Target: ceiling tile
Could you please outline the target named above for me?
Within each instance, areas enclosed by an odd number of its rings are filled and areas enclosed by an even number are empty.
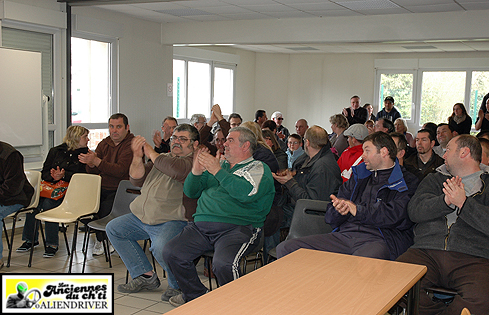
[[[148,10],[155,10],[153,11],[159,10],[163,10],[182,9],[187,7],[178,4],[174,2],[154,2],[152,3],[136,3],[129,5],[131,6],[140,8]],[[105,6],[108,7],[110,6]]]
[[[285,5],[279,4],[266,4],[264,5],[239,5],[239,7],[245,8],[256,12],[260,12],[264,13],[271,12],[281,12],[294,11],[295,9]]]
[[[288,12],[268,12],[264,13],[266,14],[273,17],[281,19],[282,18],[307,18],[316,17],[310,13],[305,12],[301,11],[290,11]]]
[[[205,7],[199,8],[201,7],[197,7],[194,9],[200,9],[200,10],[215,14],[234,14],[247,13],[251,13],[253,12],[249,10],[244,8],[232,5],[224,5],[226,6],[210,7]]]
[[[310,11],[309,13],[313,14],[320,17],[328,17],[347,16],[359,16],[363,14],[361,14],[350,10],[345,9],[341,10],[324,10]]]
[[[444,4],[452,4],[455,2],[452,0],[390,0],[393,2],[401,6],[414,6],[425,5]]]
[[[459,11],[463,11],[464,9],[460,6],[454,3],[450,4],[442,4],[434,5],[412,6],[405,6],[406,9],[414,13],[418,13],[437,12],[444,12]]]
[[[329,2],[324,2],[322,3],[307,3],[289,4],[289,6],[298,9],[305,11],[320,10],[344,10],[345,8],[337,4]]]
[[[461,3],[462,7],[467,10],[488,10],[489,8],[489,1],[487,1],[483,3],[474,3],[470,2],[466,3]]]

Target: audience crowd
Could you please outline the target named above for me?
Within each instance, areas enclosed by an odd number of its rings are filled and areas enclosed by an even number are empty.
[[[361,98],[356,95],[350,98],[350,105],[329,118],[332,133],[317,125],[309,127],[305,118],[295,121],[295,133],[290,133],[282,112],[274,111],[269,121],[265,110],[257,110],[253,121],[245,121],[235,112],[225,119],[218,104],[213,106],[208,121],[204,114],[193,114],[189,124],[179,124],[176,118],[168,116],[163,120],[161,130],[154,133],[151,142],[130,132],[128,118],[119,112],[109,118],[109,136],[100,143],[94,153],[87,148],[88,132],[84,127],[69,127],[64,143],[52,149],[44,165],[42,179],[51,183],[68,182],[74,172],[101,174],[102,190],[100,208],[96,218],[102,218],[111,211],[119,181],[127,179],[141,188],[141,194],[130,205],[131,213],[112,220],[107,226],[107,235],[112,245],[107,250],[117,250],[133,279],[117,288],[120,292],[131,293],[159,288],[160,280],[137,241],[151,239],[151,253],[167,273],[168,287],[160,298],[177,307],[206,293],[208,289],[201,283],[194,264],[204,252],[214,251],[211,272],[222,286],[240,276],[239,260],[262,244],[265,254],[276,247],[278,259],[300,248],[304,248],[425,265],[429,269],[421,281],[420,314],[459,314],[465,306],[475,314],[489,314],[489,206],[489,192],[486,184],[489,180],[489,131],[488,96],[483,99],[474,128],[481,131],[476,137],[471,135],[472,119],[462,103],[455,103],[451,116],[444,122],[430,122],[411,134],[392,96],[387,96],[380,111],[375,115],[372,104],[361,105]],[[32,189],[21,172],[22,155],[7,144],[0,142],[0,219],[24,206],[32,194]],[[327,201],[325,220],[334,230],[330,233],[285,240],[298,199]],[[55,256],[58,246],[57,225],[46,224],[46,257]],[[27,217],[23,236],[24,244],[16,251],[26,251],[38,244],[37,235],[32,233],[33,215]],[[457,291],[448,301],[422,293],[431,287],[439,287]],[[42,198],[38,211],[54,208],[62,202],[58,199]],[[100,245],[105,235],[99,231],[93,254],[102,254],[104,250]],[[15,194],[3,187],[16,180]]]

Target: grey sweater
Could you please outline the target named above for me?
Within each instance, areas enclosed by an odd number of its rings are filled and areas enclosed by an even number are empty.
[[[416,223],[413,248],[443,250],[459,252],[479,257],[489,258],[489,190],[487,186],[489,179],[488,168],[483,166],[480,180],[476,180],[470,175],[461,179],[465,186],[467,198],[461,209],[446,204],[444,200],[443,183],[452,176],[447,172],[445,164],[438,168],[436,173],[430,174],[421,182],[415,194],[408,205],[409,218]]]

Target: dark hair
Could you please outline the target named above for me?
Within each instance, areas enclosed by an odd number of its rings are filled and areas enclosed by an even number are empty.
[[[173,120],[176,124],[178,127],[178,123],[177,119],[171,116],[167,116],[167,118],[166,116],[162,122],[163,125],[165,121],[168,120]]]
[[[257,110],[255,113],[255,120],[257,120],[261,117],[265,115],[266,111],[264,110]]]
[[[253,154],[256,150],[258,145],[257,138],[253,131],[248,128],[240,126],[229,129],[231,130],[228,132],[230,133],[235,131],[240,133],[238,139],[241,147],[245,142],[249,141],[250,145],[250,152],[253,156]]]
[[[395,161],[397,156],[397,148],[395,143],[393,139],[387,134],[383,132],[376,132],[371,134],[364,139],[364,143],[368,141],[372,142],[377,149],[380,153],[380,149],[384,147],[387,148],[387,149],[389,153],[389,157],[393,160],[391,161]]]
[[[300,135],[293,133],[295,134],[290,134],[287,140],[287,141],[291,138],[293,138],[297,140],[302,141],[302,137]]]
[[[422,133],[428,133],[429,135],[430,142],[431,141],[435,141],[436,137],[432,131],[433,130],[430,130],[426,128],[422,129],[420,129],[417,133],[417,134]]]
[[[482,130],[475,136],[480,139],[481,138],[485,136],[485,135],[489,135],[489,130]]]
[[[387,133],[391,133],[395,131],[395,128],[393,122],[386,118],[380,118],[378,119],[383,121],[382,122],[383,127],[388,129]]]
[[[268,120],[264,122],[261,127],[263,129],[267,128],[272,131],[274,132],[275,131],[277,127],[276,123],[272,120]]]
[[[457,105],[462,109],[462,113],[463,115],[467,115],[467,112],[465,107],[463,103],[456,103],[455,102],[454,107]],[[452,114],[448,119],[448,121],[453,120],[453,119],[455,115],[455,114],[452,109]]]
[[[306,130],[304,137],[305,140],[306,138],[309,142],[311,147],[315,149],[320,149],[329,143],[329,140],[327,131],[323,128],[319,126],[315,125]]]
[[[200,139],[199,130],[198,132],[197,128],[192,125],[188,124],[184,123],[186,124],[177,125],[179,126],[175,127],[174,132],[180,132],[185,131],[189,132],[190,140],[193,141],[199,141]]]
[[[441,123],[437,125],[437,128],[444,126],[448,126],[451,133],[452,132],[454,131],[452,126],[446,123]]]
[[[360,97],[356,95],[355,95],[351,97],[350,100],[356,98],[360,99]]]
[[[109,119],[109,124],[110,122],[110,120],[114,119],[115,120],[122,118],[123,120],[124,127],[127,128],[128,125],[128,123],[129,125],[127,116],[121,113],[118,113],[111,115]]]
[[[436,136],[436,130],[438,126],[434,123],[432,122],[428,122],[424,124],[424,129],[426,129],[431,130]]]
[[[232,118],[236,118],[240,119],[241,123],[243,121],[242,116],[241,118],[240,114],[236,113],[233,113],[229,115],[228,120],[228,121]]]
[[[397,132],[394,132],[389,135],[393,138],[397,138],[398,140],[397,148],[398,152],[402,150],[407,151],[408,144],[405,135]]]
[[[367,108],[368,106],[372,106],[373,107],[370,103],[367,103],[363,105],[363,108]]]
[[[480,138],[478,139],[481,145],[483,151],[489,152],[489,140],[485,138]]]
[[[460,149],[466,147],[469,149],[471,156],[475,161],[479,163],[481,162],[482,148],[480,143],[478,139],[475,137],[471,135],[464,134],[459,136],[456,139],[457,148]]]
[[[274,133],[271,131],[267,129],[262,129],[262,132],[263,136],[265,139],[268,138],[272,141],[272,150],[275,151],[279,148],[280,148],[279,144]]]

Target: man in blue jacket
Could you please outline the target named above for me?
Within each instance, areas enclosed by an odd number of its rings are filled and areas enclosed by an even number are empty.
[[[365,138],[363,146],[363,158],[364,162],[352,168],[353,172],[352,177],[341,186],[337,196],[331,195],[332,202],[328,205],[325,220],[334,229],[333,233],[308,236],[283,242],[277,248],[277,256],[281,257],[300,248],[306,248],[367,257],[393,260],[406,251],[413,242],[412,222],[408,219],[407,206],[411,197],[416,191],[418,179],[413,175],[400,166],[396,158],[397,150],[395,143],[389,135],[381,132],[377,132]]]

